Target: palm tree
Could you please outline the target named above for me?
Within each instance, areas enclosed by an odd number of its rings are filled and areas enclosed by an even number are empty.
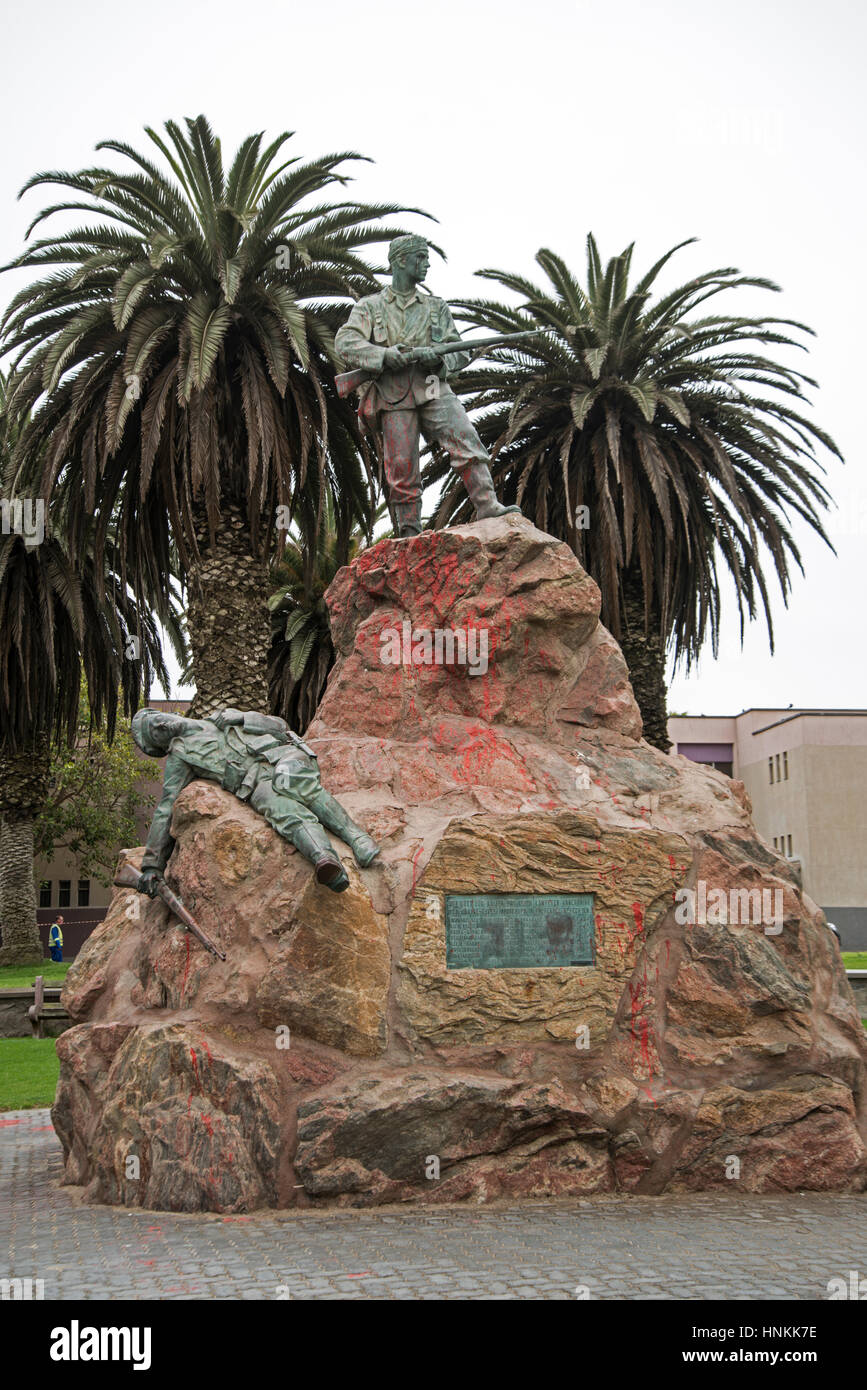
[[[667,751],[665,659],[669,646],[689,670],[708,634],[717,652],[721,602],[718,570],[721,559],[734,580],[741,625],[763,608],[773,651],[773,631],[763,549],[770,555],[785,602],[791,589],[791,563],[803,568],[788,520],[795,513],[827,541],[819,515],[830,499],[818,476],[817,443],[840,457],[833,440],[798,411],[811,378],[765,355],[769,348],[803,346],[796,334],[812,331],[792,320],[695,312],[721,292],[746,287],[777,290],[776,284],[726,268],[704,273],[654,300],[650,295],[659,273],[686,241],[668,251],[638,282],[630,285],[632,246],[603,266],[592,234],[587,241],[587,285],[583,288],[561,258],[545,248],[535,257],[549,281],[543,288],[518,275],[490,269],[479,273],[520,296],[518,306],[487,299],[464,300],[459,306],[468,321],[497,333],[540,326],[550,331],[530,346],[495,353],[495,360],[463,375],[463,388],[479,411],[478,428],[493,454],[501,499],[518,503],[540,528],[565,540],[602,590],[602,619],[622,644],[649,741]],[[468,509],[457,487],[444,485],[437,520],[463,518]],[[435,457],[427,481],[443,480],[448,468]]]
[[[16,352],[9,408],[25,419],[18,447],[19,486],[38,469],[42,496],[62,494],[75,546],[97,513],[96,560],[110,523],[116,525],[122,570],[140,603],[168,573],[173,542],[189,592],[189,631],[198,714],[226,704],[265,710],[268,705],[268,558],[276,527],[292,518],[305,491],[315,486],[314,507],[320,516],[327,482],[339,490],[347,458],[369,465],[352,404],[338,399],[333,383],[333,336],[349,300],[379,287],[360,250],[402,232],[377,220],[400,210],[394,204],[322,203],[323,190],[349,181],[343,166],[362,156],[337,152],[306,163],[283,155],[288,132],[264,146],[261,133],[245,138],[226,172],[219,141],[203,116],[180,125],[167,121],[164,134],[147,128],[157,162],[117,140],[100,144],[128,162],[123,172],[100,166],[73,173],[39,173],[25,185],[60,184],[65,200],[41,211],[28,232],[57,212],[82,211],[98,220],[34,242],[13,265],[56,270],[16,294],[3,320],[4,349]]]
[[[49,795],[51,745],[74,742],[78,735],[80,695],[83,681],[88,691],[92,724],[105,727],[111,741],[119,705],[131,715],[156,674],[168,689],[157,618],[161,616],[179,659],[186,654],[171,586],[166,604],[158,594],[150,607],[138,606],[119,577],[119,555],[113,533],[104,539],[102,569],[98,568],[89,545],[77,563],[63,539],[63,518],[55,508],[58,534],[44,528],[28,536],[14,531],[15,506],[9,505],[10,525],[0,537],[0,923],[3,935],[0,963],[9,964],[41,959],[41,947],[37,930],[34,873],[34,822]],[[5,412],[6,383],[0,374],[0,496],[14,503],[10,459],[15,443],[15,425]],[[18,497],[23,518],[25,499]]]
[[[105,726],[108,739],[113,738],[118,707],[131,716],[156,675],[166,689],[169,676],[163,663],[158,625],[149,611],[140,609],[115,577],[98,579],[92,558],[77,566],[61,540],[48,534],[39,546],[28,546],[22,537],[11,534],[0,537],[0,846],[0,919],[3,935],[0,963],[11,964],[40,958],[33,871],[33,823],[48,798],[51,744],[76,741],[81,683],[87,690],[94,725]]]
[[[97,566],[89,536],[77,558],[64,538],[67,520],[58,504],[36,530],[15,529],[16,518],[33,520],[35,499],[16,496],[12,464],[18,424],[7,412],[7,382],[0,372],[0,494],[6,505],[0,545],[0,924],[3,934],[0,961],[8,964],[42,957],[36,924],[33,861],[34,822],[49,793],[51,748],[74,743],[79,734],[79,703],[83,685],[89,693],[91,723],[113,738],[118,707],[132,714],[156,673],[168,689],[157,620],[161,621],[180,661],[186,654],[174,589],[169,580],[145,607],[136,603],[119,576],[120,558],[113,530],[104,538],[102,566]]]

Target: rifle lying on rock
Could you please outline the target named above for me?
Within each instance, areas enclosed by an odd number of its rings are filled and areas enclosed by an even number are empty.
[[[211,953],[221,960],[226,960],[226,955],[197,924],[178,897],[170,889],[162,878],[158,884],[156,891],[172,912],[183,924],[188,931]],[[118,871],[113,881],[115,885],[134,889],[139,892],[143,891],[139,886],[142,876],[132,864],[125,863]]]
[[[408,360],[409,364],[415,362],[419,354],[432,352],[441,358],[457,353],[469,353],[473,355],[512,345],[520,340],[540,336],[548,330],[535,329],[474,340],[450,340],[412,347],[395,345]],[[361,368],[336,375],[335,382],[339,397],[345,398],[354,390],[376,378],[379,373],[367,368]]]

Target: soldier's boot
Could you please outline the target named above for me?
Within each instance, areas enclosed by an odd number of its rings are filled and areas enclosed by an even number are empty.
[[[467,493],[475,509],[475,521],[511,514],[522,514],[519,506],[501,504],[497,499],[489,466],[482,460],[475,460],[462,468],[461,473]]]
[[[322,826],[299,825],[294,828],[291,835],[292,842],[302,855],[314,865],[316,880],[336,892],[344,891],[349,885],[348,877]]]
[[[366,832],[352,820],[345,810],[331,793],[323,789],[308,803],[324,826],[344,840],[351,848],[357,863],[362,867],[367,867],[380,854],[380,848]]]
[[[410,502],[393,503],[393,507],[395,519],[395,527],[398,539],[410,538],[421,534],[421,501],[420,497]]]

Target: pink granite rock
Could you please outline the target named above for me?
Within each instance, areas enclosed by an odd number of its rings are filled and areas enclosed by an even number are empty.
[[[526,729],[557,736],[557,718],[639,737],[641,725],[624,661],[615,642],[599,623],[600,597],[596,584],[578,565],[569,548],[518,517],[425,533],[408,547],[385,541],[366,551],[337,577],[327,597],[338,660],[315,725],[412,740],[433,737],[450,716]],[[429,661],[424,636],[430,633],[435,653],[437,632],[454,634],[452,646],[442,636],[443,661]],[[467,641],[467,660],[460,661],[459,643]]]

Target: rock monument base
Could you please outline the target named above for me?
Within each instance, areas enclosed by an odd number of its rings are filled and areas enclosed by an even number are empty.
[[[640,719],[619,647],[599,622],[599,591],[566,547],[516,516],[374,545],[338,575],[327,596],[338,659],[308,739],[318,755],[324,783],[383,847],[379,861],[362,871],[336,839],[351,885],[341,896],[316,885],[310,865],[245,805],[213,784],[192,782],[176,803],[168,881],[228,956],[214,961],[160,904],[123,889],[69,972],[63,998],[76,1024],[57,1041],[62,1073],[52,1117],[65,1149],[65,1179],[95,1201],[179,1211],[243,1212],[262,1206],[351,1206],[613,1192],[741,1191],[862,1190],[867,1184],[867,1043],[833,936],[786,862],[758,837],[741,783],[641,742]],[[446,957],[446,912],[450,894],[593,894],[593,961],[561,968],[451,968]],[[437,652],[437,633],[473,634],[473,642]]]

